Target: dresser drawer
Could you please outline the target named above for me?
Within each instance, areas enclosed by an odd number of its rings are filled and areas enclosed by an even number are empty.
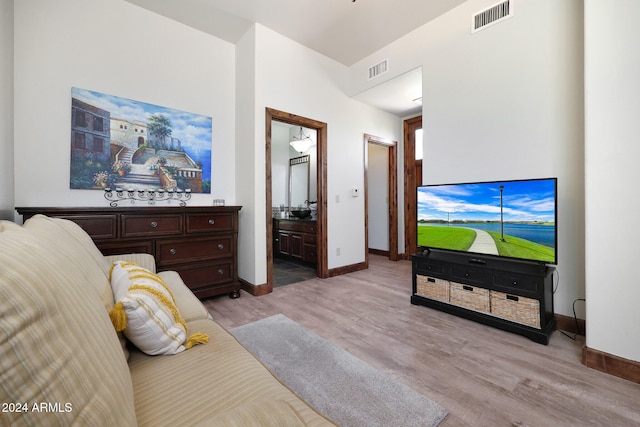
[[[60,216],[60,218],[71,220],[77,224],[95,240],[117,238],[117,215],[88,215],[86,216],[78,215],[73,216]]]
[[[229,213],[221,213],[199,214],[190,213],[186,215],[186,229],[187,233],[202,233],[216,231],[229,231],[233,230],[233,214]]]
[[[186,262],[193,262],[227,257],[231,257],[234,252],[233,243],[233,238],[230,234],[213,238],[198,239],[194,238],[169,240],[159,240],[156,244],[156,256],[158,265],[168,265]]]
[[[314,234],[315,236],[317,229],[317,227],[315,222],[313,223],[304,223],[303,225],[303,229],[304,233]]]
[[[451,275],[452,279],[460,280],[464,283],[470,283],[485,284],[487,277],[487,271],[484,269],[475,268],[464,266],[451,266]]]
[[[415,279],[416,277],[416,294],[428,298],[445,302],[449,302],[450,298],[450,281],[416,274]]]
[[[451,304],[466,308],[472,310],[486,313],[490,312],[490,291],[486,289],[458,283],[454,282],[450,282],[450,294],[449,296]]]
[[[317,262],[317,249],[315,245],[310,245],[304,244],[303,247],[303,261],[314,264],[318,263]]]
[[[106,256],[111,255],[118,255],[136,253],[145,253],[153,255],[153,243],[148,240],[143,240],[141,241],[105,242],[96,241],[96,244],[101,253]]]
[[[299,222],[283,221],[279,221],[278,224],[278,229],[280,230],[295,231],[302,232],[303,230],[303,226],[304,224]]]
[[[222,260],[215,262],[211,262],[204,264],[198,264],[182,266],[172,269],[178,272],[185,283],[190,289],[195,290],[199,288],[214,285],[227,283],[233,281],[234,277],[234,266],[232,260]]]
[[[428,259],[423,259],[422,258],[414,260],[415,264],[415,270],[421,273],[437,274],[441,275],[445,274],[446,270],[445,265]]]
[[[516,274],[514,273],[494,273],[493,278],[493,286],[508,293],[512,292],[525,291],[528,293],[535,294],[538,290],[538,284],[541,280],[536,277]]]
[[[182,234],[182,214],[173,214],[171,215],[122,215],[122,237],[158,236],[169,235],[178,235]]]
[[[541,329],[540,318],[540,304],[538,300],[510,294],[494,291],[490,291],[491,305],[491,313],[495,316],[532,327],[537,329]]]

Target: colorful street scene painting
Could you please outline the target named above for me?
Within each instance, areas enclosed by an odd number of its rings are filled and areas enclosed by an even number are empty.
[[[190,191],[194,193],[211,193],[211,168],[212,118],[83,89],[72,88],[71,125],[71,150],[70,189],[76,189],[171,190]]]

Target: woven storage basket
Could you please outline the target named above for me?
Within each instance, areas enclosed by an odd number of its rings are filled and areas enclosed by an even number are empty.
[[[416,294],[428,298],[445,302],[449,302],[449,281],[422,275],[416,275]]]
[[[529,326],[540,329],[540,324],[539,301],[534,299],[512,295],[495,291],[491,291],[491,310],[492,314],[498,317]]]
[[[473,310],[483,312],[490,312],[490,301],[489,290],[472,286],[460,284],[455,282],[450,282],[450,303]]]

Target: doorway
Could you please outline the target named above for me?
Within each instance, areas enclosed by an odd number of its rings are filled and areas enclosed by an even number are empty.
[[[423,149],[422,126],[422,115],[404,121],[404,172],[405,228],[405,248],[404,259],[410,259],[410,255],[419,251],[417,244],[417,232],[416,228],[417,220],[417,187],[422,185],[422,167]]]
[[[327,124],[322,122],[266,107],[265,140],[266,202],[267,257],[267,283],[262,294],[270,293],[274,287],[273,214],[272,173],[272,121],[280,122],[315,130],[317,135],[316,146],[317,163],[316,168],[317,212],[316,237],[316,269],[317,277],[324,278],[329,278],[327,244],[327,215],[326,211],[327,201]]]
[[[397,193],[397,142],[365,133],[364,138],[364,151],[365,237],[365,264],[368,268],[370,252],[381,254],[389,257],[389,259],[395,261],[399,259],[398,250],[398,216]],[[369,235],[370,231],[374,231],[377,227],[379,234],[371,237],[378,237],[383,236],[382,240],[375,242]],[[370,249],[370,243],[380,247],[386,246],[386,249]],[[374,186],[384,190],[376,193]],[[374,220],[370,229],[370,219]]]

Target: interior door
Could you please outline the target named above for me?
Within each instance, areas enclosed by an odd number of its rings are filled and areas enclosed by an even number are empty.
[[[388,241],[388,245],[387,250],[382,252],[388,252],[389,259],[395,261],[399,260],[398,241],[398,210],[397,167],[398,160],[397,153],[397,142],[392,140],[367,134],[364,134],[364,168],[365,174],[364,178],[365,212],[365,263],[368,267],[369,259],[369,251],[376,252],[370,248],[369,229],[370,219],[385,223],[387,228],[386,237]],[[384,176],[387,182],[382,185],[377,185],[378,189],[386,187],[386,194],[377,194],[378,207],[380,207],[380,200],[387,200],[381,204],[386,204],[385,212],[378,211],[375,215],[369,205],[370,199],[369,180],[372,175],[377,173]],[[380,168],[385,168],[385,165],[379,164],[377,169],[370,174],[370,159],[369,152],[372,147],[377,147],[382,148],[386,158],[382,163],[386,163],[386,171],[381,173]],[[377,184],[381,184],[378,180]]]

